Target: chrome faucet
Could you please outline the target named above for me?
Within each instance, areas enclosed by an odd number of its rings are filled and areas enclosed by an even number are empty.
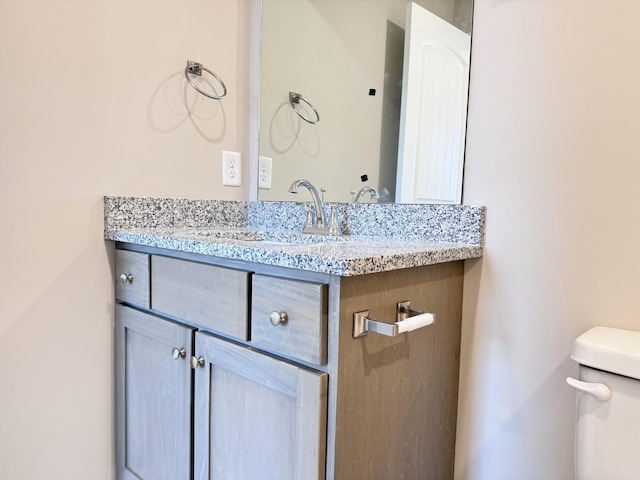
[[[357,193],[354,200],[354,203],[358,203],[361,202],[362,198],[366,193],[370,193],[370,198],[373,199],[378,199],[379,195],[377,191],[374,187],[364,186],[366,187],[361,188]]]
[[[315,211],[315,221],[307,221],[303,229],[303,233],[309,233],[329,235],[335,235],[339,234],[336,223],[335,214],[335,210],[332,211],[332,218],[331,225],[326,224],[324,212],[324,203],[317,190],[308,180],[300,179],[293,182],[289,188],[289,193],[298,194],[298,187],[304,187],[308,189],[312,197]]]

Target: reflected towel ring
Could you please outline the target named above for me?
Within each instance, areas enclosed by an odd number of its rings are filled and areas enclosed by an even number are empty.
[[[224,83],[220,77],[210,70],[206,68],[199,63],[187,60],[187,66],[185,69],[185,76],[190,85],[197,91],[203,95],[212,99],[217,100],[223,99],[227,93],[227,89]],[[191,79],[189,75],[190,73],[196,75],[202,75],[203,70],[211,75],[219,82],[223,89],[223,94],[219,96],[215,96],[207,93],[200,89]]]
[[[308,123],[313,124],[317,124],[320,120],[319,115],[315,107],[299,93],[289,92],[289,100],[292,107],[298,116]],[[298,110],[297,106],[301,101],[305,102],[312,110],[315,114],[316,118],[315,120],[311,120],[307,118]]]

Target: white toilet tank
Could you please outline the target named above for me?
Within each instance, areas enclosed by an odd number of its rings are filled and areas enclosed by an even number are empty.
[[[640,332],[604,327],[594,327],[577,338],[572,349],[571,358],[579,364],[579,380],[568,377],[567,382],[578,389],[575,456],[576,478],[580,480],[628,480],[640,478]]]

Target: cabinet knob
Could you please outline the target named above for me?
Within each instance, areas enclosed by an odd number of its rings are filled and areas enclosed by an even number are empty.
[[[192,369],[196,369],[200,366],[204,366],[205,364],[205,360],[203,356],[198,357],[192,356],[191,359],[191,365]]]
[[[186,357],[186,350],[187,349],[183,348],[178,349],[177,347],[172,349],[172,358],[175,360]]]
[[[120,279],[123,284],[130,283],[134,282],[133,281],[133,275],[131,274],[122,273],[120,276]]]
[[[278,325],[286,323],[288,319],[287,313],[285,312],[281,312],[273,311],[269,316],[270,323],[274,326],[278,326]]]

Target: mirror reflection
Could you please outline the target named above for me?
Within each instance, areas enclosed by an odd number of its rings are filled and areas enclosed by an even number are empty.
[[[408,4],[403,0],[263,0],[260,96],[259,199],[294,201],[288,190],[294,180],[304,178],[325,191],[324,201],[339,202],[363,201],[367,202],[460,203],[467,102],[472,0],[425,0]]]

